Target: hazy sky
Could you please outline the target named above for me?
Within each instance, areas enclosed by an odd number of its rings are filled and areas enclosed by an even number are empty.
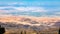
[[[9,10],[9,11],[6,12],[13,12],[11,11],[10,10],[14,10],[16,12],[23,11],[25,11],[32,12],[30,11],[35,12],[40,12],[42,16],[43,15],[46,15],[44,14],[49,15],[53,15],[60,16],[60,0],[0,0],[0,10]]]

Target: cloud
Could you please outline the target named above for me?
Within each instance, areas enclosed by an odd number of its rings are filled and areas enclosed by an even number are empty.
[[[13,10],[22,11],[26,11],[30,12],[28,11],[35,12],[47,12],[47,10],[45,8],[41,7],[13,7],[9,6],[7,7],[0,7],[0,10],[4,9],[2,10],[4,10],[8,9],[6,10]]]
[[[8,14],[15,15],[22,15],[35,16],[40,16],[40,13],[41,13],[42,16],[43,14],[41,12],[46,12],[48,11],[41,7],[0,7],[0,14],[4,14],[8,15],[6,14],[10,15]]]
[[[23,11],[27,11],[38,12],[46,12],[48,10],[43,9],[45,8],[39,7],[15,7],[16,10]]]
[[[59,8],[53,9],[47,9],[46,11],[46,8],[40,7],[13,7],[10,6],[6,7],[0,7],[0,14],[9,14],[13,15],[13,14],[17,15],[22,14],[20,15],[25,15],[38,16],[60,16],[60,12]],[[2,9],[3,9],[3,10],[2,11]]]
[[[26,11],[37,12],[47,12],[47,10],[45,8],[41,7],[16,7],[8,6],[6,7],[0,7],[0,10],[7,10],[5,9],[9,10],[13,10],[22,11]]]
[[[60,16],[60,12],[55,12],[54,15],[59,16]]]

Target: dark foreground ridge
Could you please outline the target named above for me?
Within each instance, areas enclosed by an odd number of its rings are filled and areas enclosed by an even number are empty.
[[[1,27],[1,24],[0,27],[0,34],[4,34],[5,32],[5,28]]]
[[[60,28],[59,30],[59,34],[60,34]]]

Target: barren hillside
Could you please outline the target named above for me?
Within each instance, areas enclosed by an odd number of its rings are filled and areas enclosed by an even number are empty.
[[[50,25],[48,26],[53,25],[57,22],[60,21],[60,17],[34,17],[30,16],[32,17],[28,16],[16,16],[6,15],[2,15],[4,16],[0,16],[0,22],[4,22],[2,23],[8,22],[6,23],[11,22],[13,22],[17,24],[18,24],[31,25],[31,26],[35,25],[39,26],[44,23],[45,26],[45,23],[48,24]]]

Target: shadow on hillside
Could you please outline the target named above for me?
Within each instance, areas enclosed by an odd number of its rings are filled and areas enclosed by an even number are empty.
[[[5,28],[3,26],[2,28],[0,24],[0,34],[4,34],[5,32]]]

